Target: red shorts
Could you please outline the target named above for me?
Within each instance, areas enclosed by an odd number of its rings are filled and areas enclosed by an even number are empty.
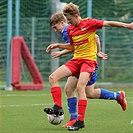
[[[79,76],[81,72],[87,72],[92,74],[96,68],[97,64],[97,62],[92,60],[84,59],[73,59],[71,60],[64,65],[67,66],[70,70],[72,72],[72,76]]]

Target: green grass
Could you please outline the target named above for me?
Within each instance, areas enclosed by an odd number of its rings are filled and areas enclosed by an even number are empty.
[[[71,132],[66,129],[61,128],[62,125],[66,123],[69,119],[69,116],[67,108],[66,97],[63,91],[63,106],[65,113],[65,118],[63,122],[59,125],[53,125],[48,122],[46,114],[42,111],[44,107],[49,107],[53,106],[52,97],[51,99],[50,89],[46,89],[42,91],[0,91],[0,133],[54,133],[64,133]],[[133,125],[131,122],[133,119],[133,113],[132,115],[133,107],[133,103],[132,99],[133,95],[132,89],[124,89],[127,98],[128,106],[126,111],[122,111],[121,107],[113,99],[112,101],[106,100],[92,99],[88,100],[88,104],[85,119],[85,128],[80,130],[78,132],[87,133],[132,133],[133,131],[132,129]],[[109,90],[116,91],[121,90],[118,87],[117,90],[113,89]],[[72,132],[77,132],[76,130]]]

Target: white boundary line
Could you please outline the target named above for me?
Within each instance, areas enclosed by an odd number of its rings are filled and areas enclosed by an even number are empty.
[[[18,97],[22,96],[23,97],[27,97],[32,96],[30,97],[42,96],[46,96],[46,94],[0,94],[0,97]],[[133,97],[126,97],[126,99],[133,99]],[[50,93],[49,95],[51,95]]]
[[[54,105],[51,103],[47,104],[41,103],[43,104],[39,103],[41,104],[22,104],[14,105],[16,104],[12,105],[0,105],[0,108],[4,108],[15,107],[27,107],[30,106],[28,107],[37,106],[50,106]],[[39,96],[43,97],[41,96],[46,96],[46,94],[0,94],[1,99],[3,97],[31,97],[29,96],[34,97],[41,97]],[[132,100],[127,102],[130,103],[128,104],[133,103],[133,101]],[[133,98],[131,97],[126,97],[127,99],[131,99]],[[109,100],[108,102],[111,101],[113,100]],[[62,104],[66,104],[68,103],[64,103]],[[95,103],[96,105],[96,102]]]
[[[27,97],[32,96],[32,97],[41,96],[46,96],[46,94],[1,94],[0,97],[19,97],[17,96],[21,97],[19,96],[25,97],[23,96]]]
[[[52,106],[54,104],[51,103],[47,104],[41,103],[43,104],[39,103],[41,104],[24,104],[10,105],[0,105],[0,108],[4,108],[15,107],[27,107],[40,106]],[[129,101],[128,104],[132,104],[133,102],[133,101]],[[97,102],[93,102],[95,103],[88,103],[91,104],[98,104],[96,103],[100,104]],[[63,103],[61,104],[66,105],[68,103]],[[107,103],[108,103],[108,102],[107,101]]]
[[[24,104],[20,105],[0,105],[0,108],[5,108],[8,107],[6,108],[11,107],[23,107],[36,106],[40,106],[53,105],[51,104]]]
[[[54,104],[51,103],[49,104],[25,104],[19,105],[21,104],[15,105],[0,105],[0,108],[4,108],[15,107],[26,107],[39,106],[52,106]],[[62,103],[65,104],[67,103]]]

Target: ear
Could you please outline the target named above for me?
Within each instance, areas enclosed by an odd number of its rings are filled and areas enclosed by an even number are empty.
[[[80,16],[77,14],[75,14],[75,17],[78,18]]]
[[[67,22],[66,24],[64,21],[61,21],[60,23],[63,27],[66,26]]]
[[[64,22],[62,21],[59,23],[64,24]]]

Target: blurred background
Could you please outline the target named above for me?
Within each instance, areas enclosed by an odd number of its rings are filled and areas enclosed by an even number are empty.
[[[48,77],[52,71],[53,71],[61,65],[68,61],[72,56],[72,54],[63,56],[59,58],[55,59],[51,59],[50,53],[46,53],[45,50],[48,45],[52,43],[63,42],[60,35],[54,33],[50,26],[49,21],[51,15],[56,12],[60,12],[65,4],[71,2],[78,5],[80,10],[81,16],[83,18],[90,17],[95,19],[114,20],[129,23],[133,21],[133,0],[71,0],[0,0],[0,89],[5,89],[5,87],[10,87],[11,79],[11,73],[10,62],[11,64],[10,55],[10,46],[12,37],[19,36],[23,36],[34,60],[43,78],[44,82],[44,87],[49,89]],[[120,28],[103,28],[97,31],[101,41],[101,51],[108,54],[108,60],[104,61],[98,59],[99,67],[98,74],[99,78],[96,85],[115,85],[126,86],[133,88],[133,31],[128,29]],[[21,62],[21,83],[32,83],[32,79],[22,59]],[[66,79],[64,79],[61,81],[65,83]]]

